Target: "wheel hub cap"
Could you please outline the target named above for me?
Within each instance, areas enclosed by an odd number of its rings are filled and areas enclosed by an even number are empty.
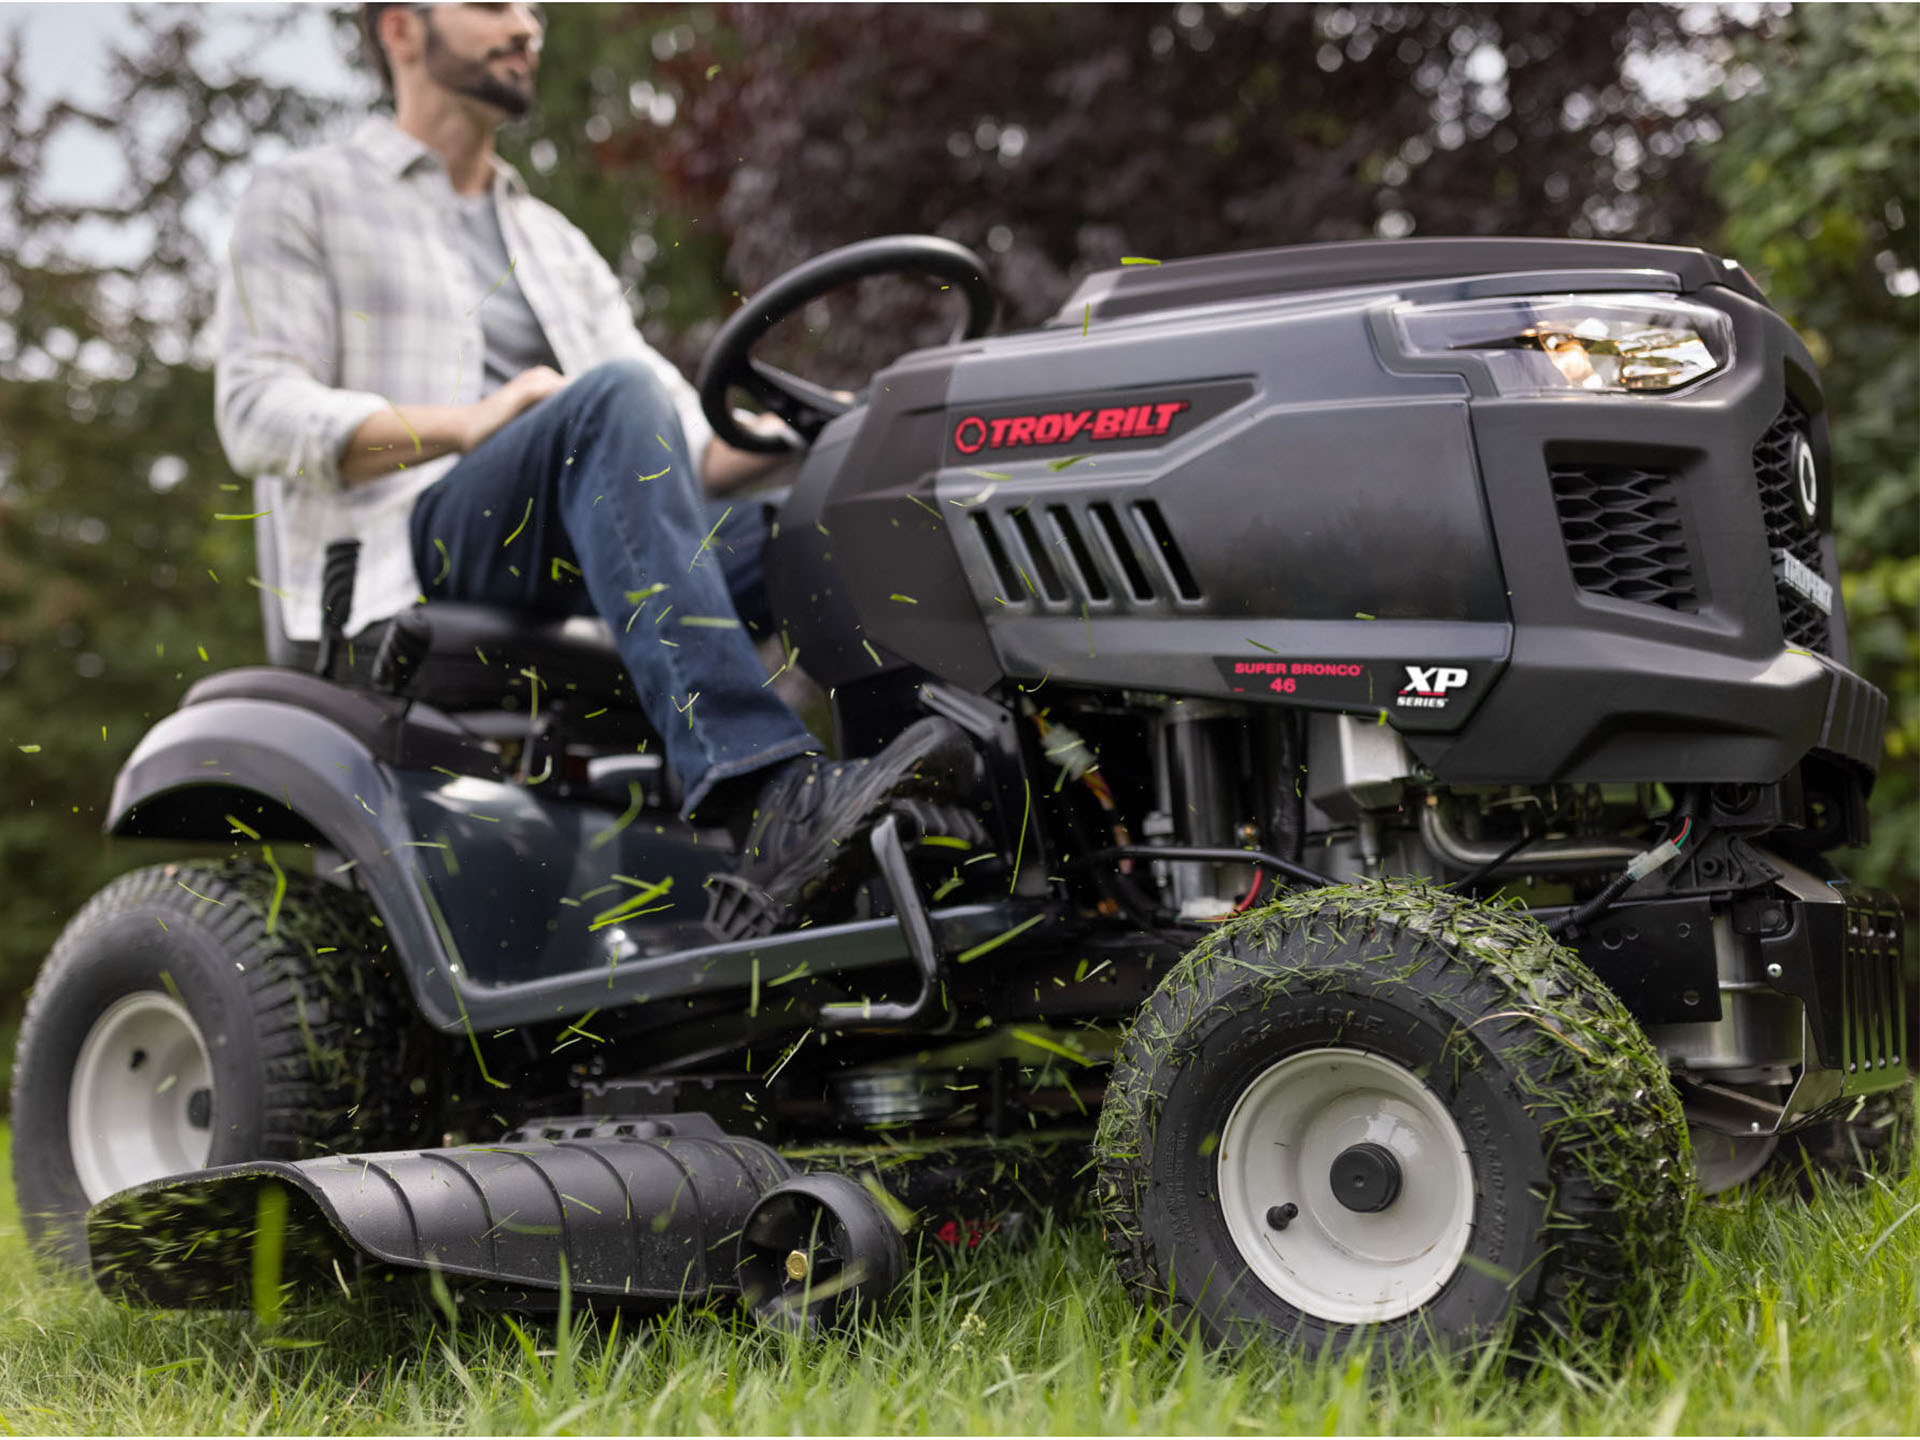
[[[1357,1213],[1376,1213],[1389,1207],[1400,1194],[1402,1177],[1398,1158],[1389,1147],[1370,1141],[1366,1141],[1349,1148],[1336,1158],[1330,1171],[1329,1184],[1337,1200],[1348,1209]]]
[[[214,1102],[211,1064],[202,1034],[186,1007],[165,992],[147,991],[120,997],[100,1015],[81,1044],[69,1089],[68,1122],[70,1151],[82,1190],[90,1205],[133,1185],[206,1166],[211,1152]]]
[[[1457,1268],[1473,1233],[1475,1177],[1461,1132],[1444,1104],[1415,1073],[1393,1061],[1359,1050],[1329,1047],[1292,1055],[1256,1077],[1238,1099],[1223,1128],[1216,1160],[1220,1202],[1228,1232],[1251,1273],[1296,1310],[1336,1323],[1374,1323],[1409,1314],[1439,1293]],[[1283,1226],[1272,1221],[1284,1207],[1293,1211]]]

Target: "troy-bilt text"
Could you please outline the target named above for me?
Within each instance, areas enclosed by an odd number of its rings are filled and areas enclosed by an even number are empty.
[[[1096,441],[1157,437],[1167,434],[1179,413],[1189,408],[1189,401],[1179,400],[1157,403],[1095,409],[1053,411],[991,418],[969,415],[956,422],[952,437],[955,448],[965,455],[987,450],[1072,443],[1077,440]]]

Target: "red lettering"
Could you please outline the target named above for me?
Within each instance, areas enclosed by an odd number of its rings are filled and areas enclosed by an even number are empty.
[[[1103,441],[1166,435],[1177,416],[1191,406],[1184,400],[1136,405],[999,417],[990,420],[968,415],[957,421],[951,437],[956,448],[968,455],[985,448],[1001,448],[1031,445],[1046,446],[1068,443],[1080,438]]]
[[[1273,679],[1269,688],[1273,691],[1283,693],[1295,693],[1297,683],[1295,679],[1291,677]]]

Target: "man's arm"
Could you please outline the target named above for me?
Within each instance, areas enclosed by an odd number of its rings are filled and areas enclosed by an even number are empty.
[[[566,378],[544,365],[525,370],[478,402],[462,405],[427,405],[389,406],[371,415],[354,431],[340,460],[338,469],[344,484],[349,487],[443,455],[471,451],[504,424],[566,384]]]
[[[372,413],[388,408],[386,400],[377,394],[335,388],[338,341],[336,303],[323,255],[314,198],[299,174],[284,166],[263,170],[250,186],[236,214],[219,294],[215,426],[232,468],[245,477],[268,473],[302,476],[305,481],[328,489],[341,483],[338,461],[349,439]]]
[[[725,495],[767,475],[777,468],[798,458],[799,451],[768,454],[739,450],[713,435],[708,441],[700,472],[706,491],[716,495]],[[769,435],[784,433],[787,428],[773,416],[740,417],[747,428]]]

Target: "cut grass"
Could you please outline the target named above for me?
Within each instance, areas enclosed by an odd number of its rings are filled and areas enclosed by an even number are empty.
[[[134,1311],[115,1306],[80,1282],[45,1282],[30,1266],[8,1186],[0,1185],[0,1428],[23,1433],[733,1433],[1678,1433],[1909,1433],[1920,1425],[1920,1180],[1848,1191],[1825,1186],[1811,1206],[1775,1189],[1702,1206],[1691,1278],[1638,1344],[1612,1363],[1587,1346],[1567,1346],[1529,1375],[1515,1376],[1495,1353],[1425,1363],[1371,1380],[1361,1365],[1258,1356],[1235,1361],[1163,1337],[1125,1299],[1093,1234],[1048,1228],[1030,1250],[925,1263],[887,1316],[855,1335],[811,1340],[759,1331],[727,1315],[689,1312],[650,1322],[516,1329],[500,1320],[466,1318],[451,1336],[440,1315],[334,1305],[292,1314],[276,1334],[244,1315]]]

